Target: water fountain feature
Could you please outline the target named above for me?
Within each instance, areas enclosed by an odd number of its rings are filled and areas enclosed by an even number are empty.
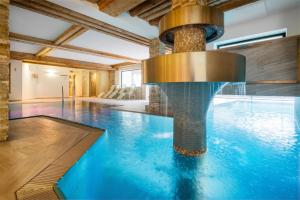
[[[197,0],[172,0],[172,10],[160,20],[160,40],[166,44],[173,46],[173,54],[162,55],[151,58],[143,62],[143,78],[145,84],[158,84],[168,97],[168,101],[171,105],[174,117],[174,132],[173,143],[175,151],[184,155],[191,156],[197,156],[203,154],[206,150],[206,114],[210,103],[216,93],[228,82],[241,82],[245,81],[245,57],[237,54],[213,51],[205,51],[206,43],[216,40],[224,34],[224,13]]]
[[[223,89],[218,92],[219,95],[237,95],[242,96],[246,95],[246,83],[242,82],[238,82],[240,83],[230,83],[226,85],[227,86],[223,88]]]

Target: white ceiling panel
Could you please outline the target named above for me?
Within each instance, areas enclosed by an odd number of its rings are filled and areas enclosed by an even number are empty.
[[[300,6],[300,0],[263,0],[265,1],[266,9],[269,15],[270,14],[275,13],[275,12],[279,12],[285,10],[286,10]]]
[[[60,20],[43,15],[27,10],[14,6],[10,5],[9,10],[10,8],[9,21],[10,31],[13,32],[17,33],[31,36],[50,40],[53,40],[61,34],[68,28],[72,25],[68,23]]]
[[[10,50],[13,51],[28,53],[32,53],[34,54],[38,52],[41,48],[41,47],[37,45],[27,44],[24,43],[11,41],[10,44]]]
[[[229,11],[225,12],[224,18],[224,22],[226,26],[227,26],[240,23],[246,21],[251,20],[264,16],[268,15],[267,14],[264,1],[260,1],[240,7]]]
[[[147,59],[149,56],[149,48],[144,46],[143,46],[130,42],[120,39],[104,34],[94,31],[90,30],[76,38],[69,43],[72,45],[79,46],[87,48],[94,49],[101,51],[109,52],[115,54],[126,56],[133,58],[140,59]]]
[[[300,6],[300,0],[262,0],[255,2],[226,12],[225,13],[224,22],[226,26],[228,26],[241,23],[252,20],[256,20],[260,17],[273,14],[278,12],[282,12]]]
[[[73,52],[61,50],[53,50],[47,55],[50,56],[64,58],[76,60],[91,62],[110,65],[121,63],[127,61],[111,59],[102,57],[96,56],[80,53]]]
[[[114,17],[110,16],[103,12],[99,11],[97,5],[84,0],[48,0],[54,3],[73,10],[80,13],[99,20],[115,26],[136,34],[146,37],[150,39],[157,37],[158,37],[158,28],[154,26],[152,26],[147,22],[137,17],[131,17],[128,13],[124,13],[117,17]]]

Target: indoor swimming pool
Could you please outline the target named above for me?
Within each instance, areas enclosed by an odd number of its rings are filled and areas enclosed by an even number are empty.
[[[207,117],[207,139],[208,151],[202,157],[184,157],[174,152],[172,144],[173,118],[167,117],[113,110],[108,106],[95,103],[80,102],[51,103],[27,104],[10,104],[10,119],[38,115],[46,115],[74,121],[107,130],[96,142],[68,171],[56,184],[66,199],[223,199],[300,199],[300,165],[299,161],[300,141],[300,98],[289,98],[285,99],[236,99],[224,100],[217,99],[210,107]]]

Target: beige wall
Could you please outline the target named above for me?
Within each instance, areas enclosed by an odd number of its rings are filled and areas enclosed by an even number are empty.
[[[116,85],[115,76],[115,71],[110,71],[108,72],[109,74],[109,87],[113,85]]]
[[[96,73],[96,95],[97,97],[100,93],[108,91],[109,88],[111,84],[110,83],[110,72],[108,71],[95,71],[81,70],[75,72],[76,76],[75,85],[76,83],[76,96],[79,97],[89,97],[90,95],[90,78],[89,73],[91,72]]]
[[[77,71],[79,72],[75,72],[75,91],[76,97],[82,97],[83,95],[82,79],[82,71]]]
[[[84,70],[83,72],[82,70],[82,96],[84,97],[88,97],[89,95],[89,71]]]
[[[97,97],[100,93],[108,91],[110,86],[109,73],[109,71],[98,71],[96,74],[96,87]]]

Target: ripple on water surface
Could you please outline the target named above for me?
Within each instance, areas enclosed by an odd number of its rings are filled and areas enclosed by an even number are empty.
[[[208,152],[204,156],[197,158],[187,158],[174,153],[172,147],[172,118],[108,110],[96,104],[78,103],[72,106],[67,104],[62,110],[60,104],[38,105],[26,105],[22,110],[16,105],[11,105],[11,117],[40,114],[47,114],[73,120],[90,125],[106,129],[105,133],[58,182],[59,187],[67,199],[83,198],[88,199],[98,198],[105,199],[143,199],[147,198],[162,199],[174,198],[179,199],[299,199],[299,139],[300,131],[297,123],[300,118],[299,98],[291,101],[246,101],[242,100],[219,104],[211,107],[207,117]]]

